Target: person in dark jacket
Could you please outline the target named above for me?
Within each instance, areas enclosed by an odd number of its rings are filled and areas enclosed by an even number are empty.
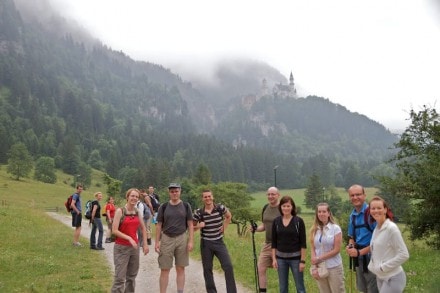
[[[278,270],[279,284],[279,293],[288,293],[288,281],[289,269],[291,270],[295,283],[297,293],[305,293],[304,276],[306,253],[307,246],[306,231],[305,225],[303,219],[297,216],[296,210],[296,206],[293,200],[290,196],[283,196],[280,201],[279,206],[279,210],[282,215],[278,217],[273,221],[272,232],[272,249],[273,267]]]

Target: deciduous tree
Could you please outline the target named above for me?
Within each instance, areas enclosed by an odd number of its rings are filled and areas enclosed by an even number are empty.
[[[54,183],[57,181],[57,177],[55,173],[55,163],[53,158],[47,157],[40,157],[36,162],[34,176],[35,179],[42,182],[49,183]]]
[[[18,180],[22,177],[28,177],[33,167],[33,160],[26,147],[23,143],[19,143],[12,145],[8,154],[8,163],[7,172],[15,176],[15,179]]]
[[[404,132],[399,141],[394,145],[399,149],[392,162],[396,164],[396,173],[392,176],[381,178],[381,188],[383,193],[391,194],[395,197],[404,199],[408,201],[407,209],[410,215],[406,220],[411,232],[411,239],[426,239],[429,245],[440,250],[440,214],[438,210],[440,203],[440,123],[439,114],[433,109],[425,106],[422,110],[418,112],[411,110],[410,115],[411,123]]]

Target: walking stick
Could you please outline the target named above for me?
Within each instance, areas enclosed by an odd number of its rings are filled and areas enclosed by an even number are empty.
[[[252,233],[253,252],[254,262],[254,267],[255,279],[256,285],[255,283],[256,289],[256,293],[260,292],[259,291],[259,278],[258,274],[257,257],[256,252],[255,239],[254,235],[257,228],[257,224],[252,220],[251,219]]]
[[[350,264],[349,262],[350,279],[350,293],[354,292],[353,291],[353,269],[352,271],[353,263],[353,259],[351,256],[349,260]]]
[[[353,291],[353,278],[354,262],[354,258],[350,256],[349,257],[349,263],[350,279],[350,293],[354,292]],[[348,246],[351,248],[354,246],[351,244]]]

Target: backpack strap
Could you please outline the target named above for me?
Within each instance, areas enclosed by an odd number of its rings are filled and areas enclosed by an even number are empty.
[[[167,206],[169,202],[168,201],[164,203],[159,207],[162,209],[163,220],[162,225],[164,224],[165,220],[165,211]],[[187,212],[189,208],[189,203],[187,202],[182,201],[185,208],[186,213]]]
[[[353,213],[351,220],[352,220],[353,232],[353,239],[355,243],[356,241],[356,229],[366,228],[369,232],[372,232],[373,230],[370,225],[370,216],[369,207],[367,207],[364,212],[364,219],[363,224],[356,225],[356,217]]]
[[[299,220],[297,216],[294,216],[293,219],[294,226],[296,229],[298,236],[300,235],[299,230]],[[275,223],[277,231],[278,231],[279,224],[280,225],[282,225],[282,217],[284,216],[278,216],[278,217],[274,219]]]
[[[296,229],[298,236],[300,235],[299,230],[299,220],[297,216],[294,216],[293,221],[294,221],[294,225]]]
[[[261,216],[261,220],[263,223],[263,217],[264,213],[267,208],[269,204],[267,203],[263,206]]]
[[[127,210],[125,206],[121,208],[118,209],[121,209],[122,213],[119,224],[119,228],[120,227],[125,218],[127,214]],[[139,217],[139,210],[135,207],[134,209],[137,216]]]
[[[122,213],[119,224],[119,228],[120,227],[125,218],[126,214],[126,210],[125,206],[121,208],[120,208]]]

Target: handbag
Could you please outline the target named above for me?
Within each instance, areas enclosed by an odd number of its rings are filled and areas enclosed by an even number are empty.
[[[324,278],[328,277],[329,273],[328,270],[326,266],[326,262],[324,260],[316,265],[312,265],[310,268],[310,272],[313,277],[313,271],[316,270],[317,270],[319,277],[320,278]],[[324,251],[323,247],[323,243],[321,242],[322,234],[319,240],[319,241],[321,245],[321,249],[322,253]]]
[[[319,277],[320,278],[324,278],[328,277],[329,273],[327,268],[326,265],[325,261],[323,261],[316,265],[312,265],[310,268],[310,273],[313,277],[313,271],[316,269],[318,273]]]

